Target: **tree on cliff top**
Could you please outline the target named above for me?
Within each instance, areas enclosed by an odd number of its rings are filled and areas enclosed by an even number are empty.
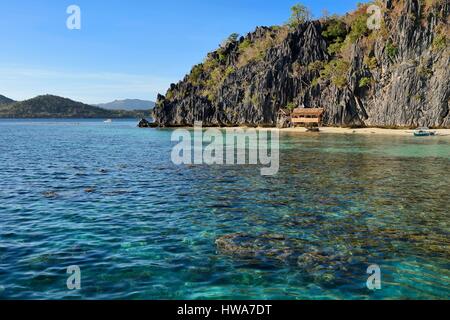
[[[311,20],[312,18],[312,14],[310,10],[304,5],[300,3],[299,3],[291,7],[291,16],[288,22],[289,25],[294,28],[303,23]]]

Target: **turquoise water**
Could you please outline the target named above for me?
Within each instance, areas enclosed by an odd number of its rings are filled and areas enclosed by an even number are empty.
[[[448,299],[450,290],[450,251],[449,226],[450,137],[427,138],[313,134],[281,134],[280,174],[272,177],[262,177],[258,166],[175,166],[170,162],[171,130],[138,130],[134,121],[120,121],[107,125],[100,121],[66,120],[1,120],[0,125],[0,299],[372,299]],[[218,238],[241,232],[251,244],[264,243],[265,247],[253,256],[238,255],[218,249],[215,243]],[[370,291],[366,288],[367,266],[377,264],[381,267],[382,290]],[[79,265],[82,273],[81,291],[68,291],[66,268],[71,265]],[[286,260],[277,256],[280,248],[285,252],[296,252]],[[268,234],[277,234],[267,241]]]

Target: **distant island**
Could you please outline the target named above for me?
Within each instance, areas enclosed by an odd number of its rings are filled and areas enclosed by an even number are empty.
[[[42,95],[25,101],[17,102],[0,94],[0,118],[117,118],[141,118],[150,117],[151,111],[149,107],[148,110],[110,110],[96,106],[89,105],[66,98],[52,95]]]
[[[153,101],[142,100],[136,99],[127,99],[123,100],[116,100],[112,102],[107,103],[97,104],[95,106],[106,109],[111,110],[126,110],[130,111],[143,110],[150,110],[154,108],[155,106],[155,102]]]

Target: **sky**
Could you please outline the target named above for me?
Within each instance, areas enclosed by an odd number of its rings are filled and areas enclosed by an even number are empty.
[[[164,94],[171,83],[177,83],[196,64],[202,62],[208,52],[216,49],[221,42],[234,32],[244,35],[261,25],[278,25],[286,22],[290,14],[290,7],[299,1],[293,0],[78,0],[22,0],[18,1],[0,0],[0,11],[2,15],[0,22],[0,94],[16,100],[25,100],[41,94],[53,94],[92,104],[128,98],[136,99],[155,100],[158,93]],[[356,8],[357,0],[303,0],[317,19],[325,8],[331,13],[343,14]],[[66,22],[70,15],[66,9],[71,5],[77,5],[81,11],[81,30],[68,30]]]

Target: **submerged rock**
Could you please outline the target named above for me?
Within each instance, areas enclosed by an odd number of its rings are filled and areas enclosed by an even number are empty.
[[[392,229],[379,229],[378,232],[379,236],[388,241],[395,244],[397,242],[407,243],[409,246],[413,247],[416,252],[423,254],[433,254],[437,256],[446,257],[450,257],[450,238],[446,235],[433,232],[425,233],[427,232],[408,232],[400,230]]]
[[[56,192],[52,191],[45,191],[47,192],[43,192],[43,196],[47,198],[54,198],[58,197],[58,194]]]
[[[216,244],[219,252],[243,258],[250,258],[255,257],[270,258],[285,261],[289,259],[294,253],[292,246],[287,238],[282,235],[270,234],[265,234],[257,236],[253,236],[241,233],[234,234],[226,235],[216,239]]]
[[[270,260],[286,263],[301,272],[302,276],[313,279],[313,280],[322,284],[331,284],[335,282],[337,277],[336,273],[349,273],[352,266],[362,262],[360,258],[355,259],[353,253],[358,250],[350,246],[336,245],[327,247],[323,247],[305,240],[288,238],[286,236],[274,234],[264,234],[256,236],[242,233],[237,233],[219,237],[216,241],[217,248],[219,253],[229,255],[238,259],[246,259],[259,260],[263,262]],[[324,243],[328,242],[324,239]]]
[[[297,265],[316,281],[327,283],[335,282],[336,272],[347,272],[352,264],[352,254],[348,251],[340,251],[333,249],[319,249],[315,248],[315,249],[300,255],[297,260]]]

